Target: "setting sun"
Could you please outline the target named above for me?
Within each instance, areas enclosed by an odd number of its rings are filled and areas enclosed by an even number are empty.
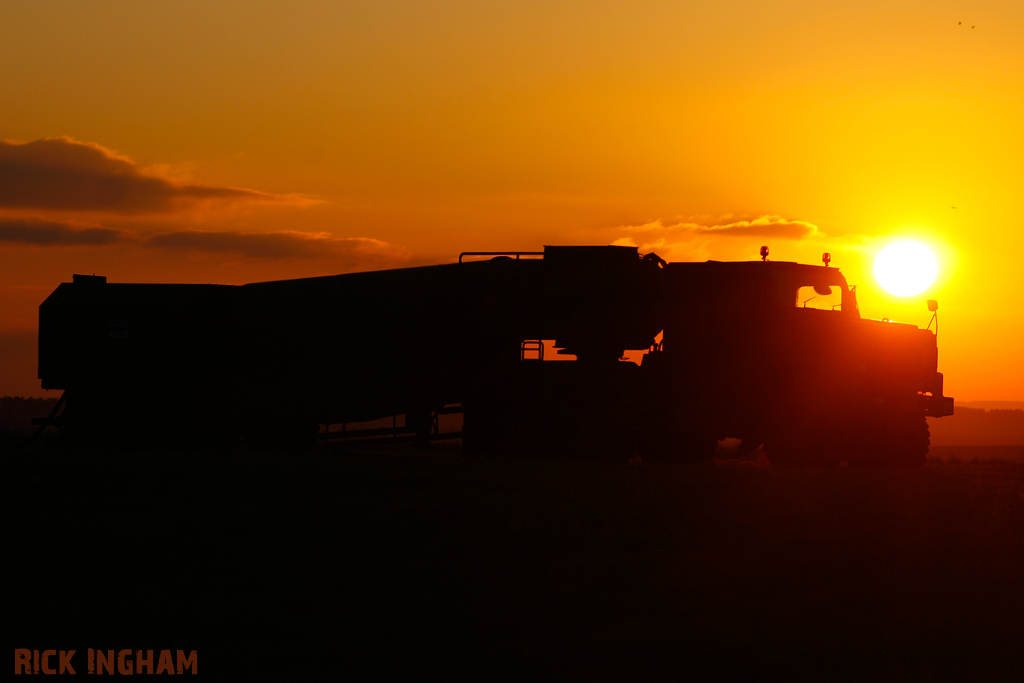
[[[905,240],[890,245],[881,251],[875,259],[874,272],[877,282],[888,292],[899,297],[909,297],[920,293],[927,289],[934,281],[938,272],[938,263],[932,251],[920,242]]]

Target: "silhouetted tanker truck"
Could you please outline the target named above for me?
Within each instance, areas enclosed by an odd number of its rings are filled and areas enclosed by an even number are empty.
[[[773,463],[911,465],[922,462],[929,448],[926,417],[952,414],[952,399],[943,396],[934,333],[909,325],[860,319],[854,292],[837,269],[780,262],[670,263],[627,246],[546,247],[543,253],[469,254],[452,264],[233,286],[107,283],[103,277],[77,275],[57,288],[40,307],[39,373],[44,389],[65,389],[66,407],[57,421],[74,441],[97,446],[146,443],[299,448],[311,446],[323,425],[343,425],[403,414],[407,430],[429,440],[440,411],[464,411],[463,447],[470,452],[546,457],[628,458],[638,453],[648,460],[701,460],[711,458],[717,440],[735,436],[749,453],[762,444]],[[640,365],[619,360],[628,351],[646,351]],[[573,362],[550,362],[552,346]]]

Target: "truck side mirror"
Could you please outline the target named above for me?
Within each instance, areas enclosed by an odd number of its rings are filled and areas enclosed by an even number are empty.
[[[927,302],[928,311],[933,312],[937,312],[938,304],[937,300],[933,300],[929,299]]]

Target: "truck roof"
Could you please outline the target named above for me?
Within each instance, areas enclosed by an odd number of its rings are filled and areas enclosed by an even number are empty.
[[[185,284],[144,284],[110,283],[102,282],[98,281],[84,284],[80,280],[75,283],[62,283],[47,298],[41,306],[48,307],[90,307],[131,308],[138,307],[181,308],[191,306],[202,296],[215,291],[226,291],[234,287],[229,285]]]
[[[846,281],[839,268],[782,261],[719,261],[710,260],[702,262],[669,262],[665,268],[689,271],[717,271],[734,276],[741,275],[746,276],[769,273],[777,277],[790,278],[808,278],[808,284],[814,283],[846,285]]]

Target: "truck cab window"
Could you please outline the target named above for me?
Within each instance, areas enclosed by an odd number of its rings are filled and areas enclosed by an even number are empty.
[[[799,308],[811,308],[815,309],[840,311],[842,300],[842,287],[835,285],[802,286],[797,290],[795,304]]]

